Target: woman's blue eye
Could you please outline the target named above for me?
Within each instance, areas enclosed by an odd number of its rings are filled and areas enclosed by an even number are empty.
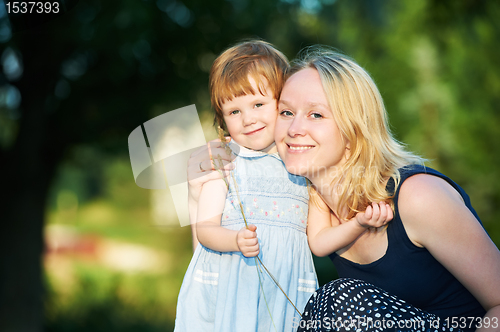
[[[238,110],[234,110],[230,112],[230,115],[235,114],[236,114],[241,111]]]
[[[258,108],[264,105],[261,103],[259,103],[254,105],[256,106],[254,107]]]
[[[318,119],[324,117],[320,114],[318,113],[315,113],[311,114],[312,117],[316,119]]]
[[[280,115],[287,116],[291,116],[294,114],[290,111],[288,110],[284,110],[280,112]]]

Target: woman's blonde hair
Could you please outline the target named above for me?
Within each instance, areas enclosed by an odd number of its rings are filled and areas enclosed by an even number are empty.
[[[298,59],[292,62],[290,76],[303,69],[312,68],[318,71],[331,110],[342,137],[350,145],[346,163],[339,168],[336,178],[331,180],[339,195],[338,211],[333,211],[340,217],[345,217],[338,213],[347,207],[347,216],[343,219],[351,219],[357,212],[364,211],[370,203],[385,201],[392,204],[393,193],[387,193],[385,185],[387,180],[392,177],[397,189],[400,179],[399,168],[411,164],[423,164],[424,159],[406,150],[404,146],[394,138],[389,129],[387,115],[381,95],[373,80],[367,72],[349,57],[325,47],[319,46],[315,46],[304,49]],[[314,203],[317,193],[314,189],[310,191]]]
[[[247,40],[239,43],[229,48],[219,55],[212,65],[209,78],[209,87],[212,106],[215,112],[214,124],[226,130],[222,112],[222,104],[227,101],[240,96],[259,93],[263,95],[265,91],[262,79],[267,79],[268,88],[272,91],[274,99],[278,100],[285,81],[286,75],[289,69],[289,62],[285,55],[279,51],[271,44],[261,40]],[[249,75],[256,81],[259,90],[254,92],[248,79]]]

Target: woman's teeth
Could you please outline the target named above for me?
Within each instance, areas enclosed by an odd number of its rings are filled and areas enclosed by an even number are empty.
[[[294,146],[289,146],[291,150],[305,150],[310,149],[313,147],[311,146],[298,146],[292,147]]]

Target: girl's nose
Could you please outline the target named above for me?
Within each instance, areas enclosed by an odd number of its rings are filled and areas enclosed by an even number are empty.
[[[256,123],[256,118],[252,111],[248,112],[245,112],[243,115],[243,124],[244,126],[248,126],[253,124]]]

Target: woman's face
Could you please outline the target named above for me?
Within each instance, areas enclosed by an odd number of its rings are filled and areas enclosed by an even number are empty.
[[[306,68],[292,75],[286,82],[279,101],[279,113],[275,128],[275,140],[278,151],[287,168],[290,173],[307,177],[314,182],[314,178],[330,175],[332,170],[345,163],[346,151],[346,146],[335,121],[322,85],[319,74],[316,69]]]

